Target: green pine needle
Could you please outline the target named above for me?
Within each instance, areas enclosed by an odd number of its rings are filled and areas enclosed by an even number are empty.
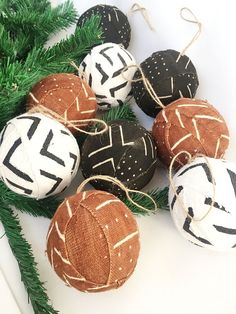
[[[17,59],[24,60],[32,48],[43,46],[49,38],[49,36],[63,29],[67,28],[77,21],[77,13],[71,1],[68,1],[54,8],[52,8],[49,1],[39,0],[22,0],[15,1],[11,0],[0,12],[0,22],[5,28],[6,34],[8,34],[12,43],[11,49],[7,49],[6,42],[0,42],[0,53],[2,57],[10,57],[12,62]]]
[[[130,209],[133,213],[140,215],[148,215],[152,213],[152,210],[155,214],[155,211],[153,211],[154,207],[154,206],[153,202],[149,198],[137,193],[132,193],[132,197],[131,197],[136,203],[149,210],[150,211],[145,211],[143,210],[139,207],[135,205],[129,200],[125,197],[126,198],[122,198],[122,200]],[[168,204],[168,189],[167,187],[163,189],[162,190],[158,189],[153,190],[149,192],[145,192],[152,197],[156,204],[156,207],[161,210],[167,210],[169,209]]]
[[[10,58],[6,59],[1,66],[0,71],[0,131],[8,121],[21,113],[25,112],[25,106],[26,98],[34,84],[35,84],[44,77],[52,73],[69,72],[74,72],[74,68],[70,64],[71,61],[75,61],[79,63],[94,45],[101,43],[102,34],[100,26],[100,17],[94,16],[84,24],[82,28],[77,28],[75,34],[71,35],[68,39],[63,40],[56,45],[48,49],[35,47],[28,55],[24,62],[19,61],[11,62]]]
[[[49,198],[41,200],[38,200],[20,195],[16,193],[15,193],[6,187],[6,185],[2,182],[0,182],[0,202],[6,206],[12,206],[16,207],[19,211],[28,213],[29,214],[36,217],[40,216],[48,218],[52,218],[61,201],[56,199],[57,198]]]
[[[26,241],[22,233],[22,229],[17,215],[14,214],[13,210],[5,206],[4,207],[0,201],[1,206],[0,211],[0,218],[5,230],[5,233],[8,238],[8,241],[12,251],[18,263],[19,268],[21,273],[21,279],[25,286],[35,314],[54,314],[58,313],[49,303],[49,299],[46,293],[46,289],[44,288],[43,284],[40,280],[37,270],[37,265],[34,258],[30,244]]]
[[[124,105],[116,107],[111,108],[111,109],[102,115],[102,120],[104,120],[106,122],[111,122],[115,120],[126,120],[136,122],[138,122],[138,120],[129,103],[124,103]]]

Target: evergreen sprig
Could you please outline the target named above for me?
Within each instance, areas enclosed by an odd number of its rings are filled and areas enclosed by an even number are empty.
[[[3,182],[0,182],[0,202],[6,206],[12,206],[16,207],[19,211],[28,213],[29,214],[36,217],[40,216],[48,218],[52,218],[57,208],[60,204],[62,201],[55,198],[47,198],[42,200],[38,200],[20,195],[16,193],[15,193],[9,189],[7,187]]]
[[[34,47],[28,55],[24,62],[20,61],[11,62],[11,58],[7,58],[1,65],[0,72],[0,131],[10,119],[21,113],[25,112],[25,106],[26,98],[34,84],[44,77],[52,73],[69,72],[73,72],[74,70],[70,63],[71,61],[75,61],[79,63],[94,45],[101,43],[102,37],[102,32],[100,26],[100,17],[96,16],[92,16],[81,28],[77,28],[74,34],[54,46],[47,49],[42,47]]]
[[[140,215],[148,215],[152,213],[157,213],[152,209],[154,209],[154,205],[151,199],[140,194],[136,193],[132,193],[132,200],[133,200],[138,204],[150,211],[145,211],[138,207],[125,197],[121,199],[133,213]],[[156,207],[161,210],[169,210],[168,201],[168,189],[167,187],[161,190],[159,189],[155,189],[149,192],[145,192],[156,202]]]
[[[4,206],[0,201],[0,219],[4,227],[6,236],[8,237],[8,241],[12,251],[17,261],[21,274],[21,279],[25,286],[35,314],[54,314],[58,313],[49,303],[49,299],[47,295],[46,290],[43,285],[39,278],[37,270],[37,265],[34,259],[33,253],[30,245],[24,238],[18,217],[10,207]]]
[[[0,48],[0,52],[1,58],[10,58],[11,62],[25,59],[27,55],[32,49],[36,47],[38,48],[43,46],[52,34],[54,34],[59,31],[67,28],[75,22],[77,18],[77,12],[73,6],[72,2],[68,1],[54,8],[51,7],[50,1],[40,0],[19,0],[15,1],[11,0],[2,5],[2,8],[0,12],[0,24],[5,26],[2,34],[5,39],[1,41]],[[11,48],[9,44],[12,44]]]
[[[103,120],[106,122],[111,122],[115,120],[126,120],[136,122],[138,122],[138,120],[130,104],[128,103],[124,103],[124,105],[116,107],[111,108],[109,111],[105,112],[102,116],[102,120]]]

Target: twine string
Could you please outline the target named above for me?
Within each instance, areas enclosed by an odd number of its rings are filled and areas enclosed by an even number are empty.
[[[70,64],[76,71],[77,69],[78,75],[81,79],[84,79],[84,72],[80,70],[80,69],[74,61],[71,61]]]
[[[95,175],[83,181],[79,186],[77,190],[77,193],[81,192],[84,189],[85,185],[91,181],[96,180],[102,180],[108,182],[110,182],[116,185],[122,189],[125,193],[128,200],[134,205],[147,212],[156,212],[158,209],[156,203],[152,197],[146,193],[141,191],[133,190],[129,189],[121,182],[117,179],[106,175]],[[136,202],[131,198],[130,193],[135,193],[146,197],[149,198],[154,205],[154,209],[148,209],[144,207]]]
[[[141,67],[137,64],[133,64],[125,67],[124,68],[121,73],[123,78],[127,81],[131,83],[142,81],[147,91],[151,97],[155,102],[155,103],[163,109],[165,108],[165,107],[156,93],[152,86],[150,82],[145,75]],[[129,79],[125,77],[124,72],[128,70],[127,69],[131,68],[133,67],[137,68],[140,72],[141,74],[141,78],[135,79]]]
[[[108,130],[108,126],[106,122],[102,120],[94,118],[89,119],[73,120],[68,120],[68,118],[66,112],[66,110],[63,116],[48,108],[39,103],[35,106],[31,108],[28,112],[31,113],[40,113],[48,116],[55,119],[59,122],[80,132],[92,136],[104,133]],[[91,131],[87,131],[81,128],[80,126],[81,124],[85,124],[92,123],[90,122],[101,124],[103,127],[103,129],[99,131],[98,132],[96,128],[93,132]]]
[[[176,62],[178,62],[181,57],[182,56],[183,56],[192,44],[197,40],[200,35],[202,31],[202,24],[198,19],[194,13],[189,8],[185,7],[182,7],[180,11],[180,16],[183,20],[187,22],[196,24],[198,27],[197,31],[196,32],[190,41],[182,50],[179,54],[178,58],[177,58]],[[192,18],[188,18],[184,16],[184,12],[186,12],[190,14]]]
[[[151,31],[156,31],[154,27],[151,22],[150,17],[149,17],[147,9],[139,4],[140,3],[134,3],[130,9],[128,13],[128,15],[129,15],[136,12],[140,12],[142,15],[144,19]]]
[[[216,196],[216,186],[215,181],[213,177],[213,173],[212,168],[206,156],[201,154],[196,154],[196,155],[192,157],[190,153],[187,151],[180,151],[179,153],[174,156],[169,167],[169,180],[170,186],[176,197],[176,199],[179,203],[186,214],[192,221],[199,222],[205,219],[212,210],[214,207],[215,200]],[[199,218],[195,218],[190,215],[189,216],[188,210],[182,199],[177,193],[173,178],[173,168],[174,164],[178,157],[183,154],[186,154],[188,157],[188,164],[198,157],[202,157],[204,158],[206,162],[212,178],[213,184],[213,194],[212,201],[209,207],[209,208],[203,216]]]

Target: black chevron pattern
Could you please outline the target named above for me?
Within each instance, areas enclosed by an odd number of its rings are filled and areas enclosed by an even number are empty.
[[[234,190],[235,195],[236,197],[236,174],[232,171],[228,169],[227,170],[227,171],[230,177],[232,185]]]
[[[115,92],[116,92],[125,87],[128,83],[128,81],[125,82],[115,87],[110,89],[110,93],[112,97],[115,97]]]
[[[69,155],[71,156],[69,157],[73,159],[73,163],[71,171],[72,174],[74,170],[76,165],[77,160],[77,156],[74,154],[70,152]]]
[[[194,233],[191,229],[191,223],[194,216],[193,208],[189,206],[188,211],[189,216],[187,216],[183,226],[183,229],[189,234],[195,238],[199,241],[205,244],[212,245],[208,240],[194,234]]]
[[[12,186],[17,188],[18,189],[22,190],[25,194],[30,195],[32,194],[32,190],[24,187],[15,183],[10,180],[6,178],[6,181]]]
[[[14,119],[14,122],[9,122],[3,130],[0,136],[1,144],[5,145],[5,151],[0,149],[0,158],[4,171],[1,178],[9,188],[18,193],[27,195],[31,197],[35,197],[40,198],[54,194],[64,189],[74,175],[77,168],[79,150],[73,137],[70,132],[59,124],[57,126],[53,123],[49,127],[48,125],[52,120],[46,117],[42,118],[39,114],[33,114],[29,115],[25,114]],[[7,126],[11,125],[15,126],[15,132]],[[38,165],[32,164],[35,161],[31,158],[36,158]],[[65,147],[60,148],[61,142],[65,143]],[[5,144],[5,138],[7,138],[6,145]],[[38,178],[42,176],[40,181]],[[25,130],[19,132],[18,130]]]
[[[29,182],[33,182],[32,178],[28,175],[17,168],[11,163],[11,158],[15,152],[22,143],[22,142],[21,138],[18,138],[13,144],[11,148],[9,150],[6,156],[3,161],[3,165],[9,169],[12,172],[16,175],[23,179],[24,180]]]
[[[125,72],[126,71],[128,70],[126,61],[124,59],[120,54],[119,52],[117,55],[119,59],[120,59],[123,66],[118,70],[114,72],[112,76],[113,78],[121,74],[124,69],[126,68]]]
[[[51,159],[52,160],[53,160],[62,166],[66,167],[65,166],[65,164],[63,160],[50,152],[48,150],[49,147],[53,138],[53,130],[52,132],[51,128],[43,144],[43,146],[40,152],[41,155]]]
[[[113,62],[111,58],[110,59],[110,55],[109,57],[105,52],[111,49],[113,49],[113,46],[108,46],[110,47],[107,47],[101,50],[100,53],[104,58],[106,58],[107,61],[112,65],[113,65]]]
[[[131,84],[129,80],[132,79],[135,69],[132,69],[128,66],[134,65],[135,61],[133,57],[121,47],[119,45],[107,43],[92,49],[90,56],[86,56],[80,67],[82,73],[84,70],[84,75],[89,85],[95,93],[97,98],[98,104],[102,109],[107,109],[113,106],[122,105],[127,98],[131,91]],[[124,70],[125,75],[122,74]]]
[[[109,78],[109,77],[102,68],[101,65],[101,64],[96,63],[95,65],[100,74],[102,75],[101,84],[102,86]]]
[[[29,129],[27,133],[28,138],[31,139],[34,134],[36,131],[41,120],[40,118],[33,116],[20,116],[22,117],[17,117],[18,120],[26,119],[27,120],[31,120],[33,121],[32,124]]]
[[[207,167],[209,166],[205,163],[198,163],[200,164],[195,164],[186,168],[185,170],[178,175],[179,177],[183,175],[187,172],[194,168],[198,167],[202,167],[202,168],[204,171],[208,181],[211,183],[213,183],[213,179],[209,168]]]
[[[62,178],[58,177],[53,174],[50,173],[43,170],[40,170],[40,173],[41,175],[53,180],[57,182],[52,186],[52,188],[44,195],[48,196],[54,192],[60,184],[62,182]]]

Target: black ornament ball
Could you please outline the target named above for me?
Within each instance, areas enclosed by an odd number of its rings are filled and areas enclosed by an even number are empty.
[[[141,189],[150,181],[155,171],[157,159],[156,152],[156,148],[151,134],[141,126],[134,122],[123,120],[119,120],[108,123],[109,126],[107,132],[94,136],[88,136],[84,143],[82,150],[81,167],[84,177],[87,178],[96,175],[106,175],[117,178],[130,189]],[[117,195],[122,195],[121,190],[111,183],[99,180],[94,180],[92,183],[94,187],[103,190],[105,190]]]
[[[155,92],[160,99],[163,105],[167,105],[176,100],[183,97],[190,98],[194,98],[199,84],[197,73],[193,64],[189,58],[185,55],[178,58],[180,53],[174,50],[166,50],[153,53],[150,57],[143,61],[140,65],[145,76],[151,84]],[[156,117],[157,114],[162,108],[151,98],[142,81],[132,82],[132,91],[137,104],[146,114],[152,117]],[[134,76],[134,80],[138,79],[142,76],[138,69]]]
[[[97,5],[92,7],[83,13],[78,20],[77,25],[79,27],[83,26],[84,22],[93,15],[99,15],[101,18],[101,27],[102,25],[104,43],[109,42],[118,44],[122,44],[126,49],[129,45],[131,36],[131,28],[128,20],[126,15],[115,6],[105,5]]]

